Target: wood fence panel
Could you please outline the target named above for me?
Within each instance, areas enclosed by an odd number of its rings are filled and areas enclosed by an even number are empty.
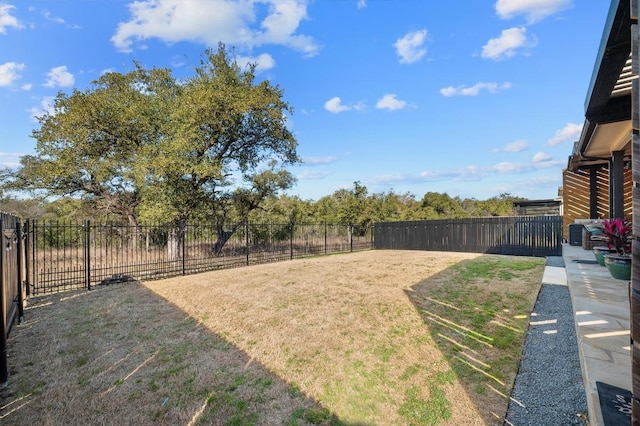
[[[590,170],[579,170],[575,172],[565,170],[563,173],[563,211],[564,222],[563,229],[563,238],[568,241],[568,226],[574,223],[576,219],[605,219],[609,218],[609,169],[606,167],[601,167],[596,172],[596,203],[597,217],[594,218],[590,217]],[[626,220],[631,221],[633,208],[632,188],[633,184],[632,177],[632,170],[625,169],[623,187],[624,199],[623,212]]]
[[[542,256],[559,256],[562,252],[562,216],[520,216],[512,217],[457,219],[393,222],[379,222],[374,224],[374,249],[416,250],[469,252],[544,257]]]
[[[22,228],[19,218],[0,211],[0,238],[1,242],[0,249],[0,307],[1,311],[0,326],[0,383],[5,384],[8,379],[7,348],[7,340],[13,324],[17,318],[23,316],[23,270],[25,263],[25,254],[22,242]]]

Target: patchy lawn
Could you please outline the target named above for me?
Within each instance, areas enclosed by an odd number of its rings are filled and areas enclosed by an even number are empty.
[[[152,282],[119,284],[84,292],[73,292],[32,299],[25,314],[26,323],[14,328],[9,339],[10,386],[0,392],[0,424],[80,424],[369,425],[502,424],[518,365],[526,328],[541,282],[544,259],[417,251],[368,251],[218,271]]]

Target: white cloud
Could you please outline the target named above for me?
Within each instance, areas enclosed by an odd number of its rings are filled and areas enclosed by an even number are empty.
[[[546,142],[546,145],[552,146],[556,146],[564,143],[577,141],[580,137],[582,130],[583,126],[575,123],[567,123],[563,128],[556,131],[555,135]]]
[[[0,166],[12,168],[20,166],[20,158],[25,154],[15,153],[10,153],[0,152]]]
[[[543,152],[538,152],[533,156],[532,160],[534,163],[538,163],[550,161],[553,159],[550,155]]]
[[[500,173],[519,172],[528,169],[532,168],[532,166],[523,164],[508,162],[502,162],[493,166],[492,169]]]
[[[386,174],[377,176],[376,176],[367,180],[369,182],[373,184],[388,184],[396,182],[409,182],[416,179],[412,176],[407,174]]]
[[[419,174],[419,181],[425,181],[429,182],[446,180],[461,181],[478,181],[487,173],[480,167],[475,165],[471,165],[456,169],[441,171],[424,171]]]
[[[37,122],[37,118],[46,114],[53,115],[55,112],[54,107],[55,97],[45,97],[41,101],[40,108],[33,107],[26,111],[30,113],[33,120]]]
[[[555,167],[561,168],[565,163],[561,161],[553,160],[550,157],[546,158],[544,153],[539,153],[535,155],[537,156],[541,154],[538,160],[534,159],[531,163],[523,163],[501,162],[491,167],[490,170],[500,173],[520,173]]]
[[[516,153],[521,152],[529,148],[529,142],[525,140],[517,140],[506,144],[501,148],[492,150],[495,152],[503,152]]]
[[[321,165],[335,163],[333,162],[337,161],[337,157],[333,156],[323,156],[321,157],[304,157],[303,159],[303,163],[307,165]]]
[[[309,169],[305,169],[300,173],[296,175],[298,180],[308,180],[321,179],[328,176],[332,174],[332,172],[324,170],[319,170],[315,169],[313,170]]]
[[[236,57],[236,62],[242,67],[252,63],[256,64],[256,71],[258,72],[267,70],[271,69],[275,67],[275,61],[273,57],[268,54],[264,53],[256,57],[242,56]]]
[[[511,57],[515,55],[517,49],[534,44],[528,40],[525,27],[513,27],[502,31],[499,37],[490,39],[487,44],[483,46],[481,56],[485,58],[496,60],[502,59],[506,57]]]
[[[51,69],[49,73],[47,73],[47,79],[44,85],[46,87],[69,87],[73,85],[75,81],[74,75],[67,71],[67,66],[59,66]]]
[[[356,103],[352,105],[351,104],[351,108],[356,111],[362,112],[366,111],[367,107],[367,105],[362,101],[360,101]]]
[[[451,86],[441,89],[440,92],[443,96],[447,97],[458,96],[477,96],[481,90],[486,90],[490,93],[496,94],[501,90],[508,89],[512,86],[510,82],[506,82],[501,84],[490,82],[479,82],[474,85],[469,87],[461,86],[455,87]]]
[[[400,182],[414,184],[418,184],[426,182],[467,182],[480,181],[498,175],[519,176],[523,173],[532,172],[537,172],[541,170],[558,169],[557,175],[561,175],[560,171],[565,166],[564,162],[555,160],[543,153],[539,153],[534,156],[534,161],[518,163],[516,162],[503,162],[493,165],[484,166],[476,165],[470,165],[454,169],[444,170],[428,170],[417,174],[405,173],[381,175],[367,181],[377,184],[396,184]],[[502,176],[501,179],[507,179]]]
[[[352,108],[346,105],[343,105],[340,97],[334,97],[329,100],[325,102],[324,107],[326,110],[332,113],[338,113],[351,110]]]
[[[14,6],[7,4],[0,4],[0,34],[6,34],[6,28],[22,29],[24,27],[15,17],[10,14],[11,10],[16,8]]]
[[[359,9],[365,8],[367,7],[367,3],[366,0],[358,0],[357,3],[358,10]]]
[[[25,66],[23,63],[8,62],[0,65],[0,87],[6,87],[10,86],[17,80],[21,77],[19,73],[20,71],[24,70]]]
[[[59,24],[65,24],[65,20],[61,18],[56,16],[52,16],[50,12],[47,10],[43,10],[42,13],[43,17],[48,20]]]
[[[306,0],[281,0],[241,1],[221,0],[207,3],[207,7],[202,7],[202,2],[197,0],[143,0],[129,4],[131,19],[127,22],[120,22],[111,40],[117,49],[124,52],[132,51],[134,43],[156,38],[168,44],[184,41],[198,42],[210,46],[215,46],[220,41],[229,44],[249,48],[270,44],[283,45],[302,52],[309,57],[315,55],[320,48],[310,36],[295,34],[301,21],[307,18]],[[257,16],[266,16],[261,21],[257,22]]]
[[[376,109],[387,109],[391,111],[403,109],[407,106],[407,102],[400,100],[396,98],[397,94],[385,94],[376,104]]]
[[[519,15],[524,15],[531,24],[570,6],[573,0],[497,0],[495,4],[496,13],[503,19],[509,19]]]
[[[408,64],[416,62],[422,58],[426,53],[427,51],[423,44],[426,42],[427,30],[423,28],[422,30],[410,32],[403,37],[397,40],[393,45],[396,49],[396,53],[400,58],[400,63],[404,63]]]

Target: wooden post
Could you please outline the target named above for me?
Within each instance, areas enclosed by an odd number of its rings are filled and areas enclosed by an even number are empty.
[[[632,410],[631,425],[640,425],[640,297],[640,118],[640,84],[637,78],[632,81],[632,109],[631,113],[632,121],[632,186],[633,218],[632,267],[630,299],[631,327],[631,339],[632,349],[631,353],[632,363]],[[638,0],[629,0],[631,5],[631,43],[632,71],[636,77],[640,74],[640,59],[638,53],[640,46],[639,33],[637,21],[640,9]]]
[[[589,196],[590,219],[598,219],[598,167],[594,166],[589,169],[589,179],[590,183],[589,188],[590,189]]]
[[[609,217],[624,219],[624,151],[612,151],[609,163],[609,188],[610,196]]]
[[[8,327],[7,320],[7,312],[6,301],[7,295],[5,289],[6,284],[4,270],[5,272],[5,247],[4,228],[5,224],[3,218],[0,217],[0,301],[0,381],[0,386],[5,387],[8,381],[7,345],[7,331]]]

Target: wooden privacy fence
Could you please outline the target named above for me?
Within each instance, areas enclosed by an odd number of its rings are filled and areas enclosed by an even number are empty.
[[[23,230],[20,220],[14,216],[0,212],[0,236],[2,244],[0,248],[0,264],[1,268],[0,279],[0,303],[1,309],[0,332],[0,383],[5,384],[8,379],[7,348],[7,339],[13,324],[17,318],[22,318],[24,304],[23,281],[25,277],[26,259],[23,241]]]
[[[392,222],[379,222],[374,224],[374,248],[381,249],[423,250],[442,251],[467,252],[544,257],[545,256],[560,256],[562,252],[562,216],[517,216],[515,217],[498,217]]]

